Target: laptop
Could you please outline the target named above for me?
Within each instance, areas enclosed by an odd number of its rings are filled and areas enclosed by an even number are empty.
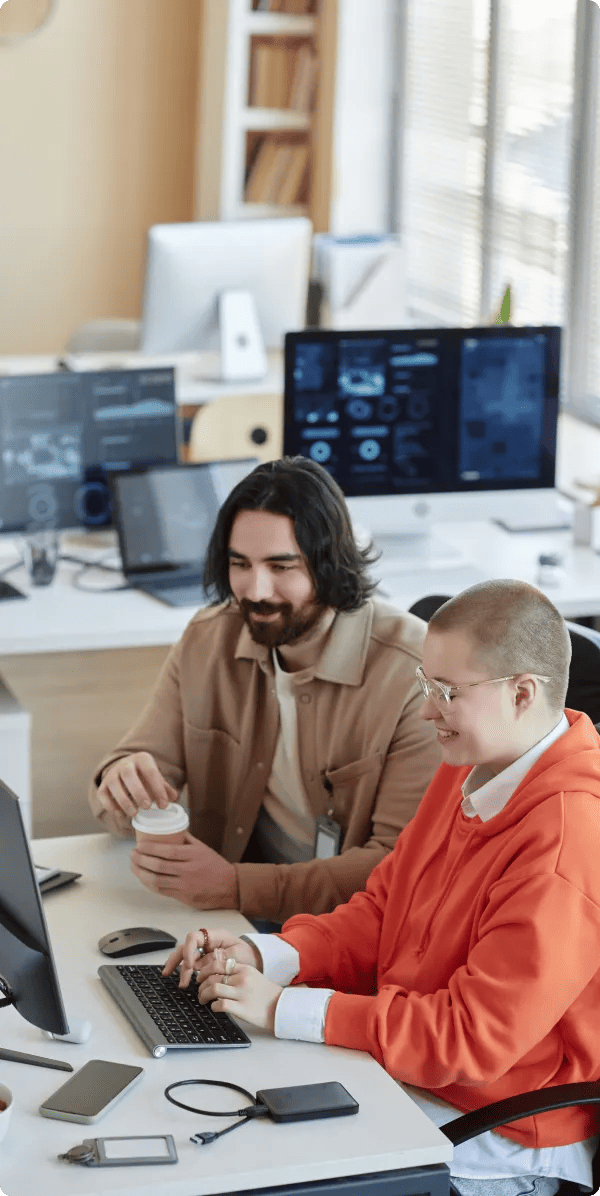
[[[204,563],[209,542],[219,509],[230,492],[258,463],[256,457],[167,466],[158,466],[113,473],[110,477],[112,510],[119,541],[123,572],[128,584],[172,606],[199,606],[207,601],[203,580]]]

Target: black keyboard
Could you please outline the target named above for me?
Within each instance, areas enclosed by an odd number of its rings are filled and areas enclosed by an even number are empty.
[[[166,978],[161,975],[161,965],[121,965],[102,965],[98,970],[101,979],[152,1053],[158,1057],[164,1055],[167,1049],[243,1047],[250,1045],[250,1039],[229,1014],[213,1012],[209,1005],[202,1005],[198,1000],[196,984],[192,981],[186,990],[178,987],[178,972]]]

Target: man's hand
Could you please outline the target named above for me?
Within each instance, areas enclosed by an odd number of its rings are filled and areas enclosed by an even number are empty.
[[[216,852],[186,831],[184,845],[173,845],[144,839],[133,851],[131,857],[131,869],[135,876],[149,889],[197,909],[227,908],[238,909],[239,895],[235,867]]]
[[[148,809],[154,801],[160,808],[166,808],[169,803],[177,800],[177,793],[162,775],[153,757],[148,752],[137,752],[116,761],[105,773],[97,790],[98,798],[103,808],[110,813],[120,812],[130,817],[135,816],[139,809]]]

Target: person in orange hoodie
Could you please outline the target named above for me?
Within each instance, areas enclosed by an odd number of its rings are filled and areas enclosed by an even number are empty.
[[[570,639],[563,618],[545,595],[527,583],[506,580],[478,584],[445,603],[429,621],[419,676],[424,696],[421,718],[434,721],[444,760],[394,850],[372,871],[365,889],[329,914],[291,917],[277,936],[195,931],[168,957],[166,974],[180,964],[180,984],[187,985],[195,968],[201,1000],[282,1036],[369,1051],[438,1124],[486,1104],[528,1090],[599,1078],[600,1070],[600,738],[586,714],[563,709],[570,659]],[[454,1188],[464,1196],[551,1196],[564,1178],[591,1192],[591,1159],[598,1143],[592,1106],[543,1113],[481,1136],[456,1148],[451,1170]]]

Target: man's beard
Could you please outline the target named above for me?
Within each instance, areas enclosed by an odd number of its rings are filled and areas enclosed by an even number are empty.
[[[273,604],[266,602],[253,603],[243,598],[239,603],[240,608],[253,640],[258,643],[272,648],[296,642],[316,625],[322,613],[324,607],[314,603],[295,611],[290,603]],[[264,615],[279,613],[280,618],[268,623],[259,622],[251,618],[252,613]]]

